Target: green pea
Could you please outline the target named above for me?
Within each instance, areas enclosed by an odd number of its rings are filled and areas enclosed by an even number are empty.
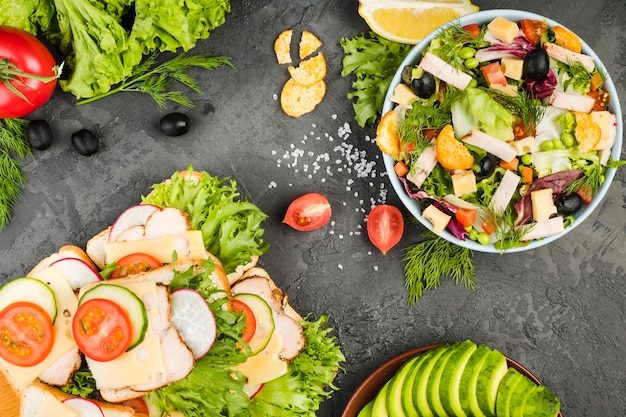
[[[558,150],[563,149],[564,147],[564,145],[561,139],[553,139],[552,141],[553,145],[553,149]]]
[[[472,78],[469,83],[468,86],[470,88],[474,88],[478,86],[478,81],[474,78]]]
[[[478,59],[474,57],[469,58],[464,61],[464,66],[468,69],[474,69],[478,67],[479,63]]]
[[[471,240],[476,241],[478,238],[479,233],[476,229],[472,228],[469,232],[469,237]]]
[[[566,132],[564,132],[561,137],[562,144],[569,148],[573,146],[575,142],[574,136],[570,133]]]
[[[554,149],[554,145],[552,141],[550,140],[546,140],[542,142],[540,146],[542,151],[550,151]]]
[[[532,163],[532,155],[529,153],[528,153],[521,156],[521,160],[522,164],[527,165],[531,165]]]
[[[466,60],[475,56],[475,51],[473,48],[469,47],[464,47],[459,51],[458,55],[460,58]]]
[[[487,245],[491,243],[491,238],[489,234],[485,232],[481,232],[480,234],[479,232],[477,239],[479,243],[483,245]]]

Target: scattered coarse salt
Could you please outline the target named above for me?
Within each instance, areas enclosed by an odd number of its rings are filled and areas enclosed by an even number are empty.
[[[342,264],[338,264],[338,268],[341,269],[343,269],[343,265]]]

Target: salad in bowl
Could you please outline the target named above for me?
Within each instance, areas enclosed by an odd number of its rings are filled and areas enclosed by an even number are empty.
[[[488,10],[464,16],[439,28],[412,49],[394,76],[387,94],[376,138],[393,186],[405,206],[426,227],[449,241],[469,249],[487,252],[514,252],[540,247],[566,234],[588,217],[605,195],[619,165],[622,139],[622,115],[616,89],[599,57],[576,34],[557,22],[536,14],[513,10]]]

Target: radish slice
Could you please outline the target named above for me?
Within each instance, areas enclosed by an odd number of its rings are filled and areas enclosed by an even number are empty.
[[[76,411],[79,416],[84,417],[105,417],[102,408],[95,402],[91,400],[83,398],[77,397],[73,397],[71,398],[67,398],[61,402]]]
[[[248,395],[250,399],[254,398],[259,392],[263,387],[264,385],[262,382],[261,384],[257,384],[253,385],[245,384],[244,387],[244,391]]]
[[[133,226],[140,225],[145,225],[148,217],[158,210],[157,206],[145,204],[139,204],[126,209],[118,218],[111,227],[108,238],[108,242],[114,242],[120,233]]]
[[[89,283],[100,281],[101,277],[98,272],[85,262],[77,258],[63,258],[52,263],[51,266],[57,269],[68,281],[73,290],[76,290]]]
[[[193,353],[196,359],[200,358],[207,353],[215,341],[217,329],[214,316],[209,306],[203,296],[193,289],[185,288],[174,291],[171,296],[171,320],[185,343]]]

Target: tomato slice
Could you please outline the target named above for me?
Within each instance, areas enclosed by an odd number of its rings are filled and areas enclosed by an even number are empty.
[[[499,85],[506,86],[508,83],[506,77],[502,71],[501,66],[499,62],[495,62],[481,67],[481,71],[485,79],[489,85]]]
[[[373,208],[368,217],[367,224],[368,235],[371,242],[385,255],[392,248],[400,242],[404,231],[404,221],[401,211],[394,206],[390,205],[378,205]]]
[[[243,332],[242,339],[244,342],[249,343],[252,339],[256,331],[256,319],[254,314],[252,310],[249,306],[240,300],[236,299],[232,299],[231,302],[232,302],[233,310],[237,312],[241,312],[243,315],[245,323],[245,327]]]
[[[0,312],[0,356],[8,362],[17,366],[27,367],[36,365],[45,359],[52,349],[54,342],[54,331],[51,318],[41,306],[28,302],[14,302]]]
[[[478,39],[480,35],[480,27],[476,24],[469,24],[465,26],[463,26],[463,29],[469,33],[474,39]]]
[[[150,414],[148,405],[144,397],[137,397],[139,398],[134,398],[122,401],[121,404],[131,408],[138,413],[144,414],[147,416]]]
[[[79,348],[87,357],[97,361],[104,362],[112,360],[118,357],[127,350],[131,343],[132,331],[131,322],[126,311],[118,304],[110,300],[99,298],[94,298],[80,305],[74,317],[72,324],[72,330],[73,336]]]
[[[150,255],[143,253],[135,253],[123,257],[115,263],[121,268],[116,269],[110,274],[110,278],[112,279],[124,277],[128,275],[144,272],[157,268],[163,265],[159,260]]]
[[[529,19],[522,19],[519,23],[521,28],[524,35],[529,41],[535,45],[539,44],[542,36],[548,29],[547,23],[539,20]]]
[[[310,231],[324,226],[329,220],[331,216],[331,208],[329,202],[323,195],[316,193],[309,193],[295,199],[289,206],[282,223],[285,223],[297,230],[302,231]]]

